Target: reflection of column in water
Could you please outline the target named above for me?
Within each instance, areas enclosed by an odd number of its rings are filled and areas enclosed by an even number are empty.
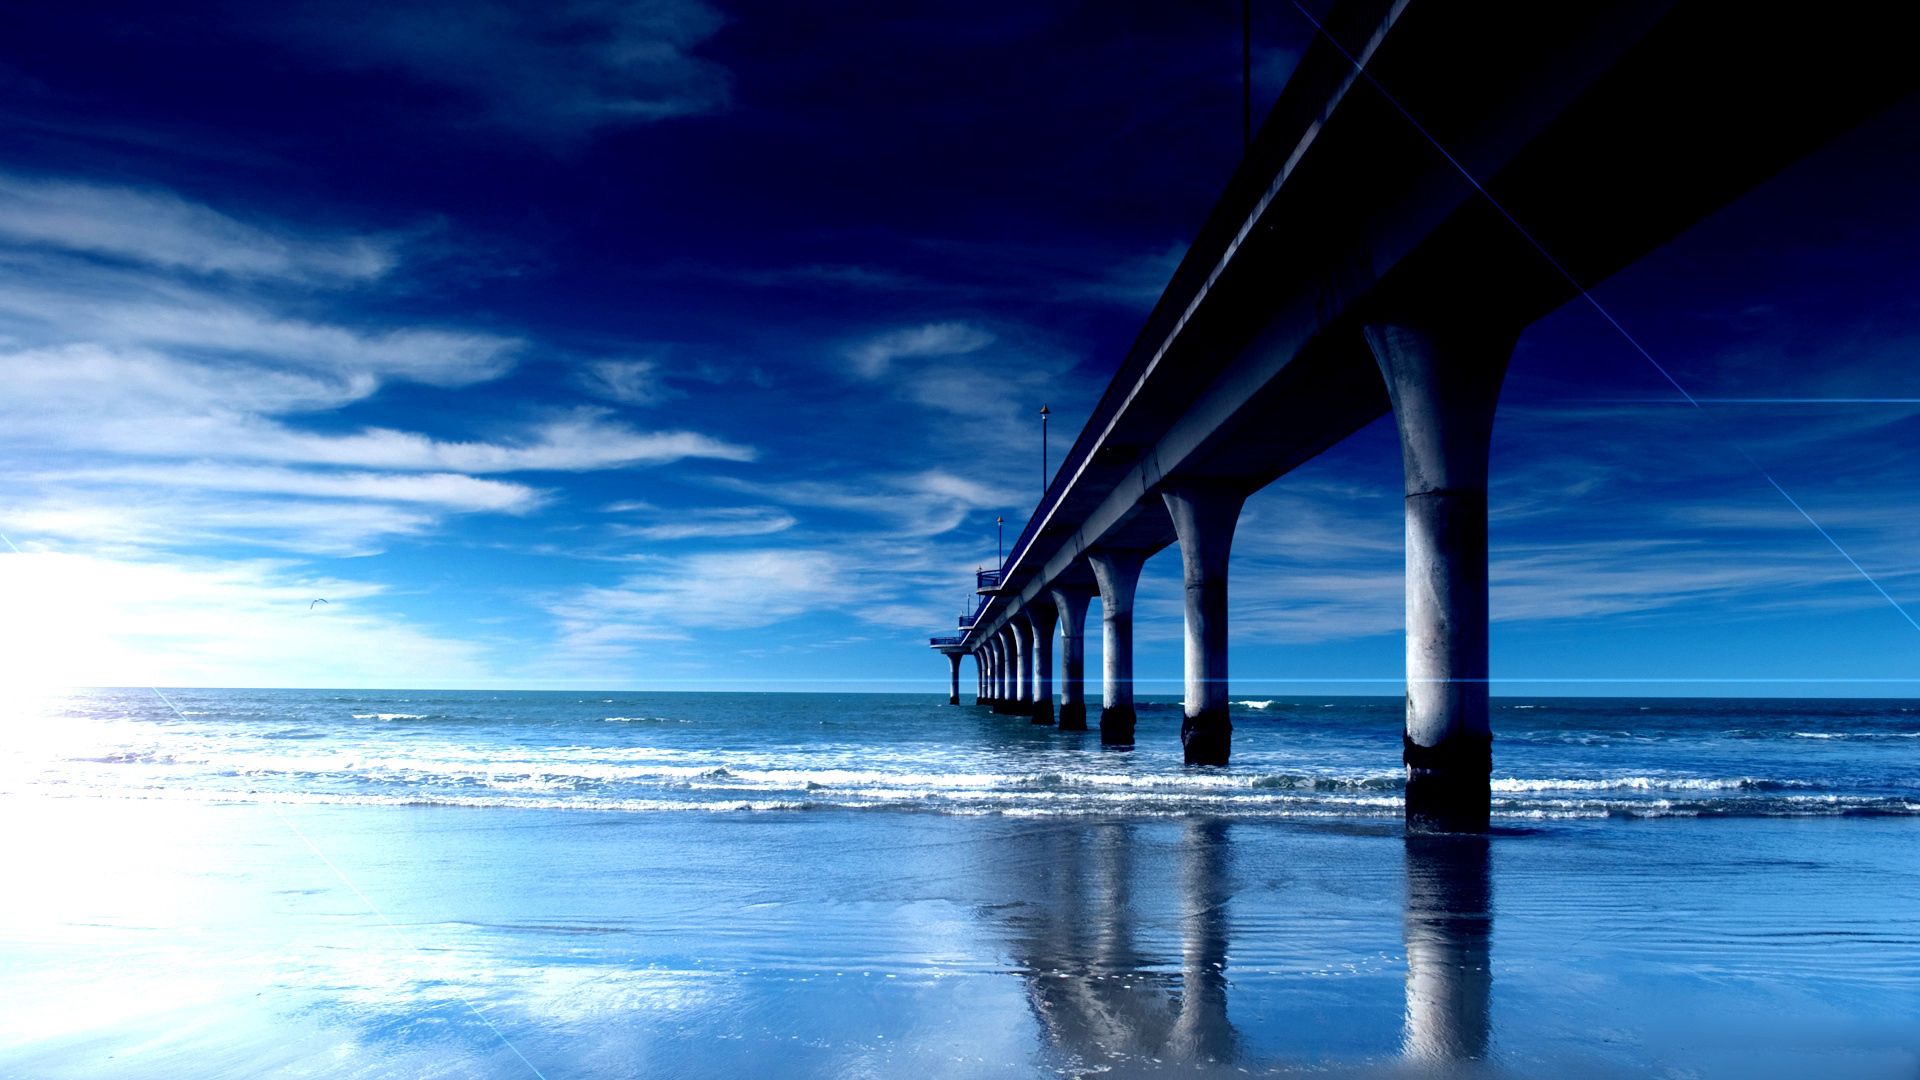
[[[1163,884],[1176,884],[1179,891],[1181,962],[1178,976],[1167,970],[1169,959],[1142,949],[1135,906],[1137,846],[1144,842],[1134,823],[1104,823],[1024,832],[1001,866],[1019,875],[1012,884],[1028,903],[995,909],[1008,925],[1010,954],[1025,972],[1028,1000],[1048,1044],[1089,1061],[1229,1059],[1236,1040],[1226,1020],[1226,826],[1218,821],[1190,824],[1178,847],[1178,883],[1144,882],[1149,894]]]
[[[1228,983],[1224,968],[1228,946],[1226,908],[1230,897],[1227,822],[1215,819],[1189,821],[1182,847],[1182,896],[1185,913],[1182,930],[1183,975],[1181,996],[1176,1022],[1169,1038],[1168,1055],[1177,1060],[1227,1061],[1234,1055],[1234,1032],[1227,1018]]]
[[[1094,837],[1097,880],[1088,882],[1090,917],[1096,942],[1092,968],[1097,974],[1130,976],[1140,965],[1140,957],[1135,948],[1132,921],[1132,856],[1136,839],[1132,822],[1118,822],[1097,827]]]
[[[1404,1052],[1408,1057],[1431,1061],[1479,1058],[1486,1053],[1490,1033],[1489,1005],[1491,984],[1489,965],[1492,913],[1488,838],[1469,835],[1408,835],[1405,845],[1406,908],[1405,929],[1407,969]]]

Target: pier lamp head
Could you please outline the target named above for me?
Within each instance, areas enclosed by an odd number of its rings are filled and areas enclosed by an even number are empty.
[[[1048,405],[1043,404],[1040,414],[1044,425],[1050,416],[1050,409]]]

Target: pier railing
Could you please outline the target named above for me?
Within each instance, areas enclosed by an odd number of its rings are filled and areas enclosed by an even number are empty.
[[[960,633],[955,635],[937,635],[930,638],[930,646],[954,646],[963,644],[966,636]]]
[[[977,590],[981,591],[996,588],[1001,584],[1004,576],[1004,569],[994,569],[992,570],[978,570],[976,574]]]

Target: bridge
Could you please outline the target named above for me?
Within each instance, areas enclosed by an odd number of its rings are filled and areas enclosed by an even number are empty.
[[[1190,765],[1226,765],[1231,751],[1227,660],[1228,560],[1240,508],[1247,496],[1389,412],[1400,434],[1405,495],[1407,708],[1403,747],[1409,825],[1446,830],[1485,828],[1489,801],[1487,482],[1489,441],[1509,351],[1523,330],[1763,180],[1911,92],[1916,74],[1891,7],[1849,3],[1810,8],[1713,0],[1485,0],[1339,0],[1328,14],[1002,566],[978,575],[982,607],[934,647],[949,656],[956,705],[962,656],[976,657],[979,703],[1071,730],[1087,728],[1083,638],[1091,598],[1101,599],[1103,743],[1133,743],[1133,593],[1144,560],[1177,543],[1185,592],[1183,754]]]

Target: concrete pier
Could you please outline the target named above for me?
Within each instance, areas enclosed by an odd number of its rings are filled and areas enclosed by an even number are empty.
[[[1238,499],[1283,477],[1392,412],[1402,444],[1406,548],[1407,820],[1415,832],[1483,830],[1489,811],[1486,452],[1507,357],[1520,330],[1651,252],[1792,163],[1913,93],[1913,67],[1903,35],[1865,32],[1856,18],[1809,19],[1791,6],[1653,0],[1600,4],[1443,5],[1337,0],[1241,155],[1239,164],[1056,470],[1049,464],[1039,503],[992,568],[975,566],[974,593],[983,599],[959,639],[933,638],[933,647],[999,640],[987,692],[1001,710],[1034,714],[1037,641],[1009,628],[1045,605],[1063,622],[1061,726],[1077,726],[1078,612],[1054,591],[1097,577],[1104,615],[1102,742],[1131,747],[1136,724],[1132,648],[1134,586],[1144,558],[1179,543],[1186,591],[1184,756],[1196,764],[1228,761],[1226,573]],[[1793,57],[1793,79],[1781,78],[1779,57]]]
[[[955,648],[946,651],[951,670],[949,704],[957,706],[960,702],[960,671],[964,649]]]
[[[1060,687],[1059,728],[1064,731],[1087,731],[1085,696],[1084,647],[1084,629],[1087,610],[1095,590],[1084,586],[1056,586],[1049,592],[1059,618],[1060,636]]]
[[[993,640],[989,638],[982,641],[975,654],[979,669],[980,687],[976,705],[991,707],[993,693]]]
[[[1403,756],[1408,771],[1406,817],[1411,827],[1451,831],[1484,829],[1488,822],[1492,740],[1488,712],[1488,638],[1487,483],[1489,446],[1499,390],[1518,329],[1465,315],[1367,324],[1363,331],[1385,378],[1402,447],[1405,494],[1407,706]]]
[[[1227,665],[1228,633],[1228,565],[1233,534],[1245,496],[1241,491],[1227,487],[1192,485],[1163,492],[1163,500],[1173,520],[1181,552],[1185,599],[1184,710],[1181,737],[1187,765],[1226,765],[1230,757],[1231,729]]]
[[[1026,612],[1033,634],[1034,647],[1031,721],[1035,724],[1051,726],[1055,721],[1053,691],[1053,649],[1057,620],[1057,608],[1043,601],[1031,606]]]
[[[987,705],[995,712],[999,712],[1004,696],[1004,635],[996,634],[987,640],[987,648],[989,660],[989,672]]]
[[[999,689],[996,697],[995,712],[1005,712],[1010,708],[1014,691],[1014,673],[1017,666],[1014,648],[1015,637],[1012,628],[1005,629],[1000,639],[999,651],[1000,655],[999,662],[1000,668]]]
[[[1145,553],[1131,550],[1112,550],[1090,553],[1087,558],[1098,584],[1102,607],[1103,643],[1103,706],[1100,718],[1101,742],[1106,745],[1133,746],[1137,717],[1134,701],[1133,668],[1133,600]]]
[[[1010,684],[1005,712],[1009,714],[1025,714],[1030,708],[1029,696],[1032,682],[1032,646],[1030,629],[1024,618],[1018,616],[1009,622],[1011,658],[1009,668]]]

